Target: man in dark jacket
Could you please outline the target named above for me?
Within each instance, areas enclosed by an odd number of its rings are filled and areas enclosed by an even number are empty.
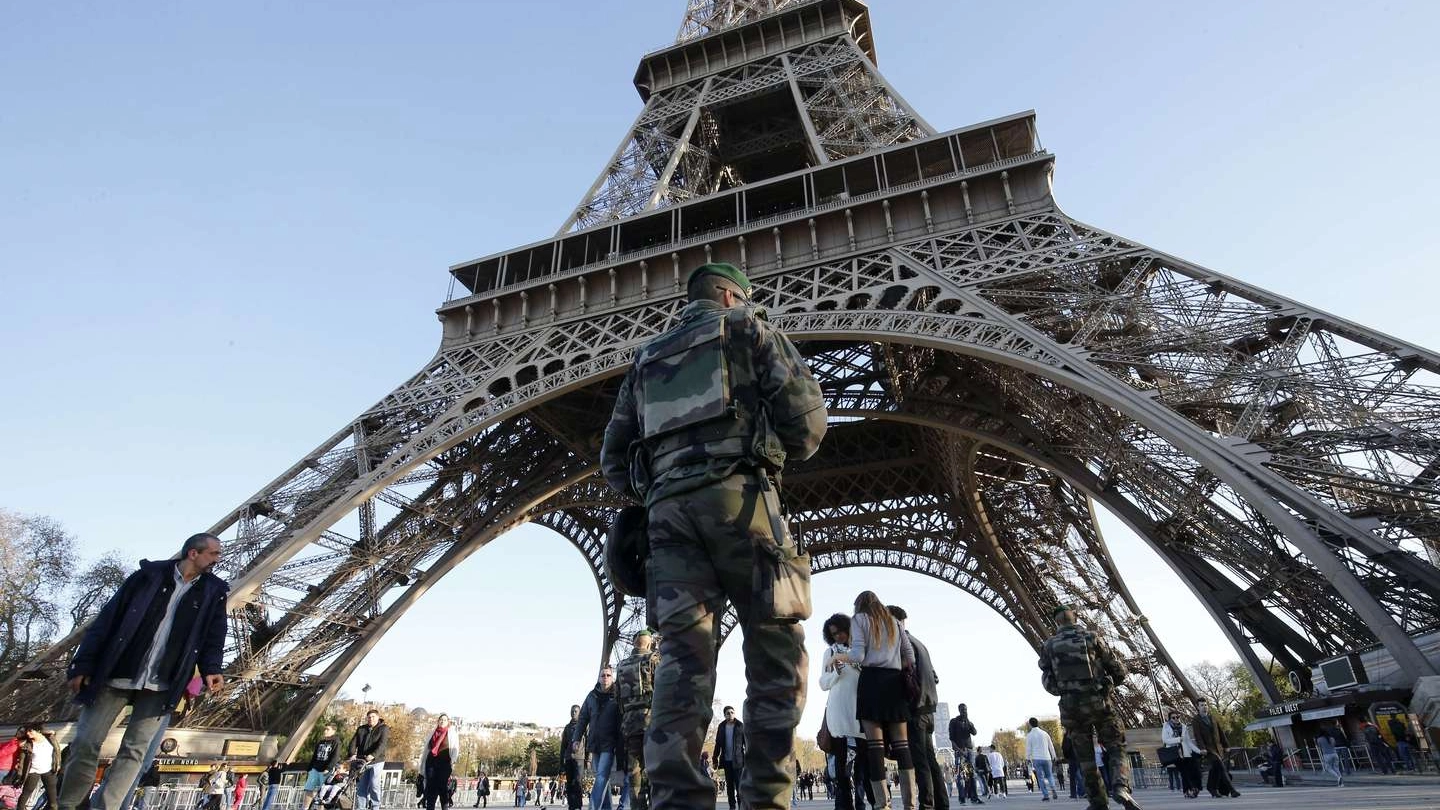
[[[93,810],[119,810],[131,792],[152,743],[163,732],[197,666],[212,693],[223,688],[222,661],[227,627],[225,605],[229,585],[210,572],[221,556],[220,539],[204,533],[187,538],[177,559],[141,563],[139,570],[131,574],[88,626],[67,671],[68,685],[83,707],[67,758],[58,798],[59,810],[73,810],[90,794],[101,744],[126,704],[133,707],[119,750],[108,769],[104,788],[89,800]]]
[[[379,713],[373,709],[367,712],[365,723],[359,726],[351,742],[350,758],[363,760],[363,767],[356,786],[356,810],[379,810],[381,802],[380,787],[380,772],[385,762],[389,728],[380,717]]]
[[[907,723],[907,736],[914,764],[916,806],[920,810],[949,810],[949,798],[944,776],[933,742],[935,720],[934,716],[938,703],[937,685],[938,681],[928,649],[908,631],[907,622],[908,614],[900,606],[890,605],[888,609],[898,622],[914,648],[916,674],[920,688],[919,698],[911,706],[911,713]],[[906,788],[902,780],[902,791]]]
[[[619,746],[621,734],[621,720],[619,704],[614,695],[614,669],[607,664],[601,670],[598,683],[584,701],[578,717],[574,737],[571,742],[572,756],[577,756],[582,739],[595,774],[595,779],[590,798],[590,810],[600,810],[603,801],[608,797],[610,776],[615,764],[615,754]]]
[[[968,716],[967,704],[962,703],[957,706],[957,715],[949,720],[948,732],[956,762],[957,775],[963,774],[966,789],[961,798],[970,797],[973,803],[981,803],[974,794],[973,773],[974,747],[973,736],[978,732]],[[963,761],[965,767],[960,766]]]
[[[717,728],[712,762],[720,766],[725,774],[728,805],[730,810],[734,810],[736,806],[740,775],[745,758],[746,739],[744,723],[736,719],[734,706],[726,706],[723,711],[724,719]]]
[[[579,739],[578,730],[581,707],[577,704],[570,707],[570,720],[563,729],[561,739],[561,750],[565,779],[565,791],[568,810],[580,810],[583,803],[583,795],[579,763],[577,758],[578,752],[574,745]]]
[[[1241,794],[1234,789],[1225,762],[1225,758],[1228,751],[1228,742],[1223,728],[1210,713],[1210,706],[1204,698],[1196,702],[1196,714],[1192,722],[1192,734],[1196,744],[1203,751],[1208,769],[1206,788],[1212,797],[1229,797],[1238,798]],[[1084,753],[1077,750],[1077,755]]]

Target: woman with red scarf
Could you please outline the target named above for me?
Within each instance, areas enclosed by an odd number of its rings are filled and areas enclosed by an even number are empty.
[[[453,764],[458,759],[459,751],[458,733],[450,726],[450,718],[445,713],[438,716],[436,728],[426,743],[422,752],[421,766],[424,782],[424,787],[422,803],[425,810],[435,810],[436,801],[444,795],[447,784],[451,776]]]

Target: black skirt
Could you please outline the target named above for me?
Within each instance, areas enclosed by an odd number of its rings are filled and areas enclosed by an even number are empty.
[[[902,670],[876,667],[863,667],[861,671],[857,689],[856,712],[857,720],[879,723],[907,722],[909,714]]]

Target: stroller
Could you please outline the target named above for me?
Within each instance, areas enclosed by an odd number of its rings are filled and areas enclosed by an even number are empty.
[[[316,798],[316,804],[309,810],[354,810],[358,778],[364,767],[364,760],[356,759],[348,762],[328,779]]]

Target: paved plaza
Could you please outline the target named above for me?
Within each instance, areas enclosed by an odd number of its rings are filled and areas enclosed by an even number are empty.
[[[1136,791],[1136,799],[1148,810],[1209,810],[1223,808],[1227,810],[1291,810],[1415,810],[1419,808],[1440,808],[1440,787],[1432,783],[1389,785],[1360,785],[1338,788],[1327,786],[1300,786],[1280,789],[1239,785],[1242,795],[1239,799],[1213,799],[1204,794],[1199,799],[1187,800],[1179,793],[1154,788]],[[1025,793],[1022,785],[1020,793],[1012,792],[1009,797],[986,801],[985,809],[1018,810],[1023,807],[1038,810],[1080,810],[1086,806],[1084,800],[1062,800],[1042,803],[1039,793]],[[803,801],[794,806],[799,810],[831,810],[834,801],[818,800],[813,802]],[[952,810],[959,810],[959,806],[952,801]],[[1112,802],[1109,807],[1119,809],[1118,803]],[[723,801],[716,806],[723,810],[726,806]]]

